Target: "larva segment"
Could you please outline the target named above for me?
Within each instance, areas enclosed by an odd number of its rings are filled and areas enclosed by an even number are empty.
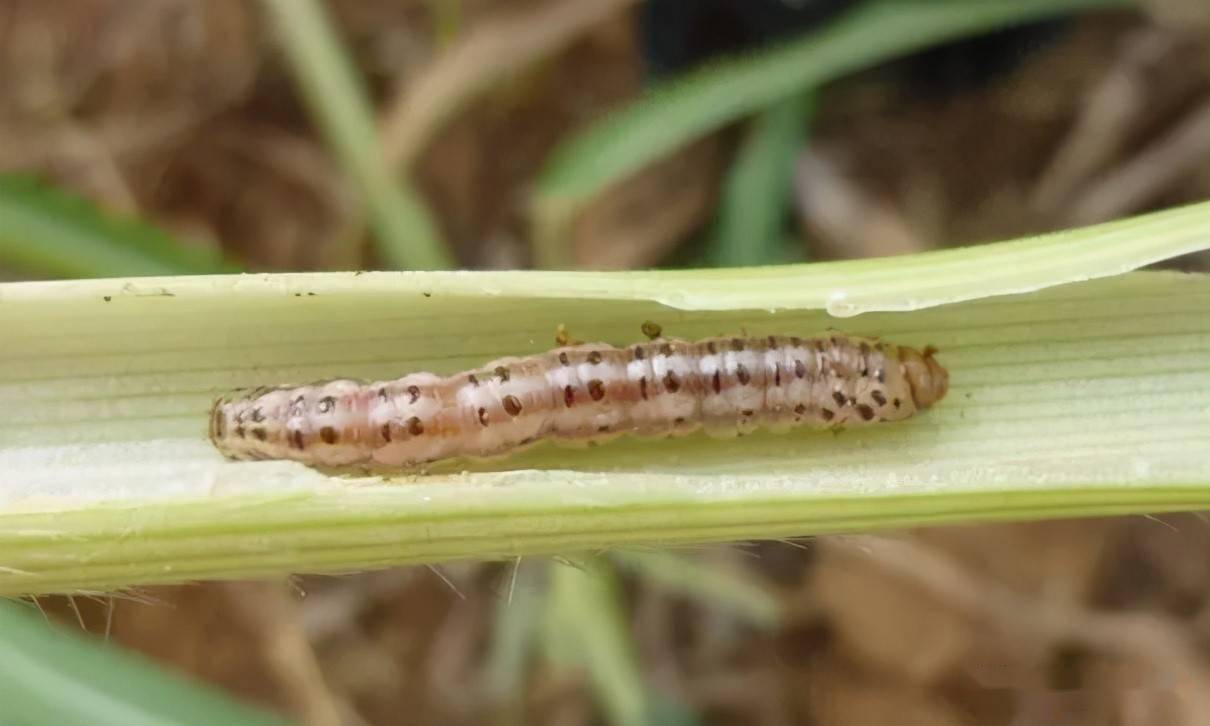
[[[794,337],[714,338],[698,342],[658,339],[618,349],[604,344],[578,344],[527,357],[499,359],[479,369],[445,377],[417,372],[392,381],[367,382],[339,379],[310,385],[255,389],[218,399],[211,410],[209,436],[221,452],[235,459],[289,459],[327,467],[362,465],[403,468],[454,457],[490,456],[507,453],[546,438],[567,442],[602,442],[625,433],[648,437],[686,434],[703,427],[711,436],[736,436],[764,427],[779,431],[797,426],[824,427],[853,426],[906,419],[944,397],[949,377],[929,347],[922,351],[868,339],[837,335],[806,339]]]

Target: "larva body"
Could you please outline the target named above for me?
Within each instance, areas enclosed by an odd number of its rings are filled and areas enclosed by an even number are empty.
[[[449,458],[495,456],[513,451],[539,440],[603,441],[624,434],[653,437],[686,434],[701,428],[716,436],[735,436],[763,426],[779,431],[795,426],[829,427],[861,425],[905,419],[945,396],[949,375],[931,353],[869,339],[837,335],[826,337],[713,338],[701,341],[656,340],[619,348],[603,344],[574,345],[527,357],[501,359],[476,370],[445,377],[419,372],[394,380],[369,383],[340,379],[315,384],[241,391],[215,401],[210,418],[210,438],[222,453],[234,459],[290,459],[325,467],[406,468]]]

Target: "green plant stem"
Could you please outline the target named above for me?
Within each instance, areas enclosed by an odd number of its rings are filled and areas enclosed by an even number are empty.
[[[385,162],[367,94],[339,41],[319,0],[263,0],[281,34],[284,50],[319,127],[349,173],[357,183],[374,224],[380,253],[386,262],[398,269],[447,269],[456,266],[427,208],[406,182],[396,180]]]
[[[416,273],[272,275],[0,284],[0,519],[0,594],[110,590],[147,583],[302,572],[338,572],[404,563],[584,551],[642,545],[786,537],[920,524],[1181,510],[1210,505],[1210,353],[1210,276],[1152,272],[1104,277],[1135,265],[1207,246],[1210,205],[1198,205],[1111,224],[997,245],[882,260],[775,268],[610,274],[536,273]],[[625,439],[585,450],[543,446],[503,459],[453,463],[394,478],[334,478],[292,462],[224,462],[206,439],[206,413],[215,395],[232,388],[336,377],[384,379],[419,370],[451,375],[499,357],[547,351],[559,323],[581,338],[623,344],[636,340],[643,320],[657,320],[668,334],[690,339],[732,333],[818,335],[839,324],[828,310],[862,314],[843,321],[844,331],[919,347],[934,343],[951,374],[951,392],[940,405],[908,421],[856,430],[649,441]]]

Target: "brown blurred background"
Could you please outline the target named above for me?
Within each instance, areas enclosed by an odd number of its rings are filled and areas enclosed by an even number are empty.
[[[848,726],[871,724],[1131,725],[1210,724],[1210,525],[1192,515],[922,530],[893,536],[715,547],[679,553],[767,590],[785,609],[781,627],[761,629],[705,598],[683,596],[626,571],[619,596],[647,684],[683,723]],[[1137,11],[1095,12],[939,48],[842,79],[819,94],[805,144],[794,159],[787,258],[816,260],[878,256],[1014,236],[1098,221],[1210,197],[1210,17],[1201,0],[1154,0]],[[0,171],[32,171],[113,211],[150,220],[194,245],[216,246],[246,270],[311,270],[377,266],[357,192],[310,121],[262,7],[250,0],[0,0]],[[389,156],[410,173],[463,267],[510,268],[531,266],[527,204],[535,178],[553,149],[577,130],[719,52],[744,53],[819,27],[853,3],[562,1],[332,0],[328,11],[372,93]],[[513,564],[465,564],[278,582],[148,588],[107,601],[43,599],[47,611],[254,701],[313,723],[595,724],[605,719],[582,670],[557,667],[535,650],[514,692],[495,692],[484,678],[501,607],[529,607],[544,578],[540,563],[527,561],[518,579]],[[749,125],[740,123],[700,139],[603,196],[577,221],[568,243],[582,268],[621,268],[702,263],[721,185]],[[466,81],[440,63],[455,53],[472,80],[514,53],[535,58],[432,124],[424,114]],[[1205,256],[1181,261],[1186,269],[1206,269]],[[33,273],[0,269],[7,280]]]

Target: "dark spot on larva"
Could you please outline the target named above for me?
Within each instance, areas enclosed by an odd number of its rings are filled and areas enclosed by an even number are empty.
[[[264,422],[265,417],[261,408],[256,406],[252,411],[250,415],[251,420],[256,423]]]
[[[869,375],[869,371],[867,365],[863,362],[858,372],[859,376],[864,378]]]
[[[715,394],[721,394],[721,376],[720,372],[717,368],[713,374],[712,381],[712,387]]]
[[[737,352],[742,352],[744,349],[744,341],[738,338],[735,338],[731,340],[732,351]]]
[[[644,376],[639,379],[640,394],[643,400],[648,400],[648,387],[647,380],[645,376]]]
[[[875,376],[876,380],[880,383],[885,383],[886,377],[885,370],[880,368],[876,371]]]
[[[477,377],[473,374],[468,374],[467,379],[468,383],[474,386],[479,386],[480,383]]]
[[[234,419],[237,424],[243,424],[244,418],[246,411],[242,409],[236,412]]]
[[[323,442],[330,445],[336,443],[338,439],[338,435],[335,429],[330,426],[325,426],[320,429],[320,437]]]
[[[392,440],[391,426],[389,422],[382,424],[380,431],[382,437],[385,442],[391,442]]]
[[[718,352],[716,343],[713,341],[707,341],[706,346],[708,353],[715,356]]]
[[[821,408],[821,414],[822,418],[826,421],[831,421],[834,417],[834,412],[826,408]]]
[[[832,397],[835,402],[839,406],[843,407],[848,400],[842,391],[834,391]]]
[[[598,379],[592,379],[587,383],[587,388],[591,397],[595,401],[600,401],[605,395],[605,388],[603,382]]]
[[[110,302],[112,299],[112,297],[108,295],[102,297],[105,302]]]
[[[415,385],[410,385],[406,390],[410,397],[409,403],[415,403],[419,399],[420,395],[420,391],[419,387]]]
[[[245,428],[241,425],[236,427],[234,431],[235,435],[239,438],[245,438],[246,434]]]
[[[383,402],[389,402],[389,396],[386,388],[378,388],[377,394],[378,398]]]
[[[751,377],[749,372],[743,364],[737,364],[736,369],[736,377],[741,385],[745,385],[749,384]]]
[[[640,345],[634,347],[632,353],[633,359],[638,360],[642,360],[646,357],[646,353],[643,347]]]
[[[886,397],[880,390],[875,390],[870,393],[871,398],[874,400],[877,405],[881,406],[885,406],[887,401]]]
[[[292,415],[301,415],[305,410],[305,398],[302,394],[293,399],[290,405]]]
[[[564,366],[570,365],[570,361],[568,356],[566,352],[560,352],[558,355],[558,359],[560,363]]]
[[[477,417],[480,424],[484,426],[488,426],[487,410],[483,407],[479,407],[477,410]]]
[[[602,425],[597,428],[598,433],[605,433],[610,431],[610,425]]]
[[[660,355],[665,357],[669,357],[673,355],[673,350],[671,344],[665,343],[660,345]]]
[[[252,429],[252,433],[255,438],[260,441],[266,441],[267,437],[267,433],[264,427],[256,427]]]
[[[794,363],[795,369],[795,376],[801,379],[806,376],[806,367],[803,361],[796,359]]]
[[[775,387],[781,387],[781,366],[775,362],[774,367],[774,383]]]
[[[406,425],[409,435],[414,436],[418,436],[424,433],[424,426],[421,420],[417,417],[413,416],[406,421]],[[482,421],[484,408],[479,409],[481,422]],[[487,425],[485,421],[483,425]]]
[[[799,404],[795,406],[794,411],[799,416],[806,414],[807,408],[804,404]]]
[[[587,355],[587,361],[591,364],[599,364],[602,359],[602,355],[599,351],[593,350],[595,351],[590,351]]]
[[[894,398],[892,401],[892,405],[897,409],[901,408],[901,400],[898,398]]]
[[[750,417],[754,415],[756,411],[749,409],[745,409],[741,411],[741,415],[745,417]]]
[[[874,411],[869,405],[861,404],[856,407],[856,409],[863,420],[868,421],[872,420],[874,416]]]
[[[522,405],[518,398],[512,395],[507,395],[503,397],[502,402],[503,407],[508,414],[515,417],[522,412]]]
[[[680,382],[674,371],[668,371],[665,375],[663,381],[665,389],[669,392],[676,393],[680,388]]]
[[[335,398],[331,396],[325,396],[318,401],[317,410],[320,413],[327,413],[333,410],[335,406]]]
[[[499,378],[501,382],[506,382],[510,380],[510,371],[504,366],[497,366],[494,370],[495,375]]]
[[[575,395],[573,387],[570,385],[564,386],[564,400],[565,406],[569,408],[573,406],[575,401]]]
[[[679,425],[683,424],[686,420],[685,417],[676,417],[674,420],[674,424]]]
[[[293,447],[299,450],[304,450],[304,437],[302,431],[299,429],[294,429],[291,433],[290,441]]]

